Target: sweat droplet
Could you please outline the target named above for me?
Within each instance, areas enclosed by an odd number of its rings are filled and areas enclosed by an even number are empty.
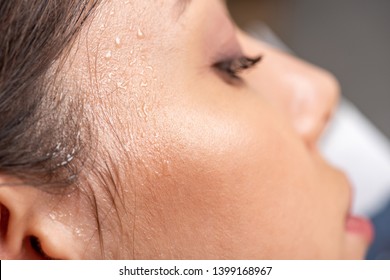
[[[171,162],[168,160],[164,160],[163,163],[163,167],[162,174],[165,176],[170,176],[172,173]]]
[[[112,53],[110,50],[106,52],[108,53],[105,54],[105,58],[108,59],[110,59],[112,57]]]
[[[143,32],[140,28],[138,28],[137,33],[137,37],[138,39],[142,39],[145,38],[145,34]]]
[[[119,89],[123,89],[126,90],[127,88],[126,84],[125,83],[125,82],[120,81],[122,82],[117,82],[117,86]]]
[[[115,39],[115,43],[118,48],[121,44],[121,41],[120,37],[117,36]]]
[[[145,103],[142,107],[142,109],[145,119],[145,121],[148,121],[148,111],[147,106]]]
[[[140,86],[143,87],[147,87],[148,85],[149,84],[145,81],[141,81]]]
[[[82,237],[83,231],[83,230],[79,228],[75,228],[74,232],[75,232],[76,235],[80,237],[81,235]]]

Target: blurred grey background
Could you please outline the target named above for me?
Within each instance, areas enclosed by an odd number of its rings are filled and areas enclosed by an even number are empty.
[[[390,0],[251,0],[227,0],[233,17],[240,26],[244,28],[258,19],[268,24],[275,33],[300,57],[329,70],[335,74],[341,83],[343,94],[357,106],[386,136],[390,138]]]

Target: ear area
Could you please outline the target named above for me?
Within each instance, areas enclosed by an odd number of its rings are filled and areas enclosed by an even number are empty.
[[[76,251],[77,243],[76,238],[69,226],[50,217],[49,213],[53,203],[53,198],[48,194],[39,189],[30,186],[10,184],[0,174],[0,205],[1,209],[0,226],[0,259],[77,259],[81,256]]]

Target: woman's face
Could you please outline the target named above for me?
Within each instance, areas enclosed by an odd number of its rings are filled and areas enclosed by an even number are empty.
[[[218,259],[363,258],[368,242],[364,235],[350,229],[347,225],[351,194],[350,187],[345,176],[324,161],[318,151],[316,144],[333,111],[338,98],[338,86],[333,77],[324,71],[281,52],[260,41],[256,41],[237,29],[231,21],[223,1],[154,0],[146,1],[111,0],[101,4],[89,25],[85,27],[72,55],[71,68],[67,68],[66,75],[81,91],[88,93],[86,110],[93,117],[100,144],[95,147],[97,170],[106,166],[117,190],[110,190],[115,204],[115,211],[106,191],[111,185],[102,186],[102,180],[96,179],[95,191],[103,209],[107,209],[109,217],[101,220],[105,247],[110,257],[152,259]],[[252,58],[262,55],[262,60],[252,69],[238,73],[239,78],[214,65],[228,64],[244,55]],[[80,256],[88,248],[80,246]]]

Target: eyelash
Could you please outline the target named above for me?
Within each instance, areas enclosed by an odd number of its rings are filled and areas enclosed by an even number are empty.
[[[224,61],[214,64],[214,67],[220,71],[221,71],[229,76],[228,77],[234,80],[241,80],[240,74],[244,71],[252,68],[258,64],[262,59],[262,56],[258,56],[254,58],[250,58],[246,56],[241,56],[243,57],[240,57]]]

